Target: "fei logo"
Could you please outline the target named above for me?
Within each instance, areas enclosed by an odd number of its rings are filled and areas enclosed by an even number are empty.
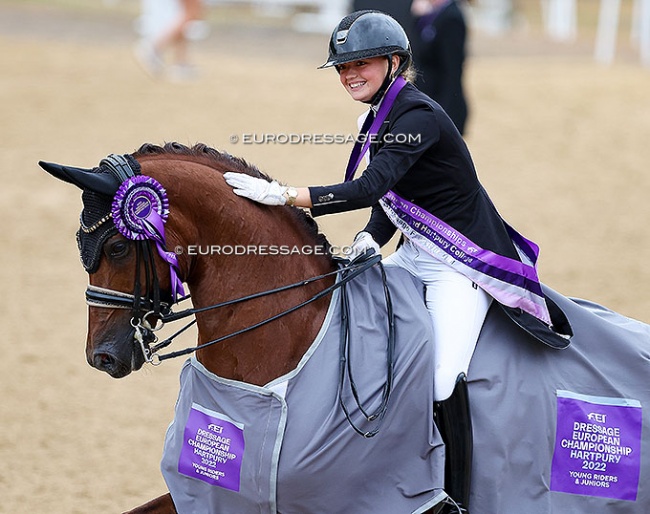
[[[588,420],[593,421],[600,423],[606,423],[606,414],[602,413],[598,413],[592,412],[587,415],[588,419]]]
[[[209,424],[207,427],[207,429],[219,434],[223,433],[223,427],[219,425],[215,424]]]

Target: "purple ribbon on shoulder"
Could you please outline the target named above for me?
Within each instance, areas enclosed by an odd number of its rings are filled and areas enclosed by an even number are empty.
[[[364,156],[368,150],[372,141],[372,137],[378,133],[379,129],[385,120],[396,98],[399,93],[408,82],[402,76],[398,76],[389,87],[381,103],[374,120],[370,126],[366,131],[362,130],[359,135],[351,153],[346,169],[345,182],[352,180],[356,171]]]

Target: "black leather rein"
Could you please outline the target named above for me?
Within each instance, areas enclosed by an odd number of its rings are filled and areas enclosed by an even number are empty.
[[[374,437],[379,431],[388,407],[388,403],[392,389],[395,340],[395,327],[392,303],[384,269],[381,263],[381,254],[367,256],[362,260],[357,260],[343,264],[336,270],[301,281],[201,308],[192,308],[173,313],[169,305],[161,302],[157,311],[152,310],[140,318],[135,315],[131,322],[136,331],[135,338],[140,344],[145,361],[155,365],[166,360],[190,354],[251,331],[277,320],[332,293],[340,287],[342,291],[340,296],[341,308],[340,363],[339,378],[339,403],[349,424],[359,434],[367,438]],[[382,397],[378,408],[369,414],[362,406],[353,376],[349,356],[350,347],[349,326],[350,321],[347,295],[345,290],[346,284],[376,264],[380,266],[386,302],[388,325],[388,337],[386,354],[386,380],[382,388]],[[166,323],[180,320],[196,314],[237,304],[304,286],[334,275],[338,276],[335,283],[325,288],[306,300],[275,315],[244,328],[209,341],[199,346],[194,346],[160,355],[159,351],[169,346],[175,338],[196,323],[196,317],[169,337],[158,343],[154,333]],[[85,292],[88,305],[97,307],[135,310],[151,304],[151,300],[130,294],[97,287],[90,285]],[[343,390],[346,376],[354,401],[367,422],[374,422],[374,429],[362,430],[351,418],[343,397]],[[152,327],[147,318],[154,313],[161,326]],[[186,296],[179,301],[190,298]]]

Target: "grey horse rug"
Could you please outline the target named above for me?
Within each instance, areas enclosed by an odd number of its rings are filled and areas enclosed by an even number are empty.
[[[419,513],[444,500],[444,447],[433,422],[433,365],[430,322],[426,310],[412,306],[423,304],[422,291],[407,272],[394,268],[388,275],[396,326],[393,385],[384,419],[366,421],[356,403],[349,383],[352,376],[362,408],[370,414],[380,406],[387,376],[388,315],[381,281],[377,266],[348,283],[346,294],[349,303],[350,329],[348,362],[352,371],[346,375],[341,398],[354,424],[364,433],[379,429],[375,437],[364,437],[356,432],[346,418],[339,399],[341,320],[340,290],[336,290],[319,334],[295,370],[264,387],[223,379],[209,372],[194,358],[186,362],[181,373],[181,387],[174,420],[168,429],[161,468],[179,514],[246,514],[251,513],[314,514]]]
[[[491,309],[469,368],[469,389],[475,441],[470,511],[474,514],[560,514],[569,513],[650,514],[650,326],[623,316],[590,302],[566,298],[547,288],[545,292],[564,310],[575,332],[571,344],[566,350],[553,350],[537,342],[512,323],[496,305]]]
[[[432,421],[433,394],[431,336],[421,285],[402,269],[386,267],[396,320],[395,377],[386,415],[376,437],[363,438],[349,425],[339,401],[340,292],[334,293],[324,326],[295,371],[261,388],[212,375],[193,358],[183,368],[175,418],[168,431],[162,463],[163,473],[179,513],[386,514],[420,513],[444,500],[444,446]],[[469,369],[469,390],[474,432],[474,454],[470,513],[475,514],[553,514],[578,513],[647,514],[650,510],[650,421],[647,410],[650,399],[650,327],[589,302],[568,299],[549,289],[544,290],[568,316],[575,334],[567,350],[555,350],[541,344],[515,325],[496,304],[490,310]],[[363,408],[372,412],[380,402],[386,377],[387,315],[378,266],[353,280],[347,289],[352,323],[349,361]],[[365,422],[353,398],[347,376],[341,397],[355,424],[363,431],[376,428],[376,421]]]

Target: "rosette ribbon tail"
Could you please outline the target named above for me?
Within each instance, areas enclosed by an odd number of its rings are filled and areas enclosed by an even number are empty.
[[[176,303],[178,298],[185,295],[184,287],[181,280],[178,275],[178,262],[177,255],[173,252],[166,250],[166,240],[164,232],[164,219],[153,209],[148,217],[142,221],[152,240],[155,242],[157,251],[159,255],[170,267],[170,277],[171,285],[172,303]]]

